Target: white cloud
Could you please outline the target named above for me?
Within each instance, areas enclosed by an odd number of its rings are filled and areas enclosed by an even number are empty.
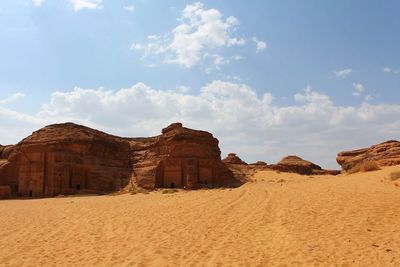
[[[261,52],[267,48],[267,43],[263,41],[258,40],[256,37],[253,37],[252,39],[253,41],[256,45],[256,53],[257,53]]]
[[[340,70],[335,72],[335,76],[340,79],[343,79],[350,75],[352,73],[352,69],[351,68],[347,68],[347,69]]]
[[[364,86],[362,84],[358,83],[353,83],[352,86],[353,84],[353,88],[354,90],[352,94],[355,96],[360,96],[365,90]]]
[[[190,92],[191,88],[190,90],[190,87],[181,85],[182,86],[178,86],[176,90],[178,90],[176,91],[182,93],[186,93]]]
[[[126,5],[128,6],[123,6],[123,9],[127,11],[131,12],[135,11],[135,6],[133,5]]]
[[[132,43],[132,45],[130,47],[131,50],[138,50],[142,49],[142,45],[139,43]]]
[[[230,64],[228,63],[231,62],[223,57],[223,56],[217,54],[212,56],[214,58],[213,63],[215,67],[215,68],[219,70],[222,65]]]
[[[241,77],[236,75],[230,76],[232,75],[227,75],[226,78],[227,80],[236,81],[236,82],[241,81]]]
[[[237,61],[245,59],[245,57],[240,55],[237,55],[232,58]]]
[[[38,7],[42,6],[42,4],[46,1],[44,0],[32,0],[34,6]]]
[[[222,13],[216,9],[205,9],[202,3],[197,2],[186,6],[181,13],[181,17],[178,19],[179,23],[176,27],[162,36],[150,35],[149,38],[150,42],[142,45],[144,52],[144,56],[157,55],[163,54],[165,57],[164,61],[167,63],[177,64],[189,68],[199,64],[203,59],[207,59],[207,54],[212,54],[217,50],[221,48],[244,45],[246,40],[232,35],[239,23],[238,19],[232,16],[225,19]],[[210,64],[217,63],[221,61],[213,59]]]
[[[149,68],[153,68],[157,67],[157,64],[153,63],[149,64],[146,64],[145,67]]]
[[[150,40],[156,40],[160,39],[160,36],[158,35],[149,35],[146,37]]]
[[[371,95],[367,95],[367,97],[366,95],[364,99],[366,100],[364,101],[370,101],[374,99],[375,98]]]
[[[388,67],[384,67],[382,70],[383,72],[396,74],[400,74],[400,70],[393,70],[393,69]]]
[[[41,119],[37,118],[37,116],[33,116],[17,112],[18,111],[11,110],[4,107],[0,106],[0,119],[2,127],[0,127],[0,144],[4,145],[7,144],[13,144],[19,142],[23,138],[31,134],[34,130],[44,126],[47,123]]]
[[[0,120],[2,124],[0,131],[0,143],[15,143],[38,128],[50,123],[71,121],[100,129],[109,133],[126,136],[146,136],[159,134],[162,128],[172,122],[180,121],[188,127],[210,131],[219,139],[224,156],[229,152],[236,152],[247,161],[265,160],[270,163],[278,161],[282,157],[289,154],[296,154],[326,167],[335,167],[335,156],[339,151],[367,146],[389,139],[396,139],[400,134],[400,105],[377,104],[363,103],[357,106],[345,106],[337,105],[326,95],[320,93],[309,86],[294,96],[296,103],[291,105],[274,105],[274,97],[268,93],[259,96],[255,90],[246,84],[221,81],[212,81],[195,94],[189,94],[184,87],[166,91],[154,89],[143,83],[139,83],[129,88],[117,90],[75,88],[66,92],[54,92],[51,96],[51,100],[43,106],[38,114],[32,116],[0,107]]]
[[[83,9],[101,9],[103,8],[102,3],[103,0],[69,0],[71,4],[72,4],[75,11],[79,11]]]
[[[388,67],[384,67],[382,70],[383,72],[390,73],[392,72],[392,69]]]
[[[18,92],[18,93],[13,94],[8,97],[4,99],[0,99],[0,105],[3,105],[8,104],[14,102],[19,99],[26,96],[24,95],[26,94],[22,93]]]

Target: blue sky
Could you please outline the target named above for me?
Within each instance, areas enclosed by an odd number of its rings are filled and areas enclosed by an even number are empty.
[[[336,167],[335,156],[339,150],[371,145],[388,139],[398,139],[400,131],[400,26],[400,1],[251,1],[144,1],[76,0],[19,0],[0,2],[0,124],[0,143],[15,143],[35,129],[54,122],[72,121],[117,134],[129,136],[158,134],[163,126],[178,120],[190,127],[211,131],[220,139],[223,156],[229,152],[236,152],[247,161],[262,160],[273,162],[288,154],[297,154],[327,167]]]

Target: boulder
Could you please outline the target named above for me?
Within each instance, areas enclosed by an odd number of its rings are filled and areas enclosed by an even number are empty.
[[[285,157],[280,161],[276,164],[268,165],[268,168],[278,171],[283,172],[291,172],[300,174],[305,175],[321,175],[328,174],[335,175],[340,173],[340,171],[332,170],[325,170],[320,167],[320,166],[313,163],[309,161],[303,159],[297,156],[291,155],[286,157]]]
[[[368,160],[372,160],[376,162],[379,167],[389,166],[396,165],[400,164],[400,142],[395,140],[390,140],[370,147],[354,150],[339,152],[337,155],[336,161],[337,161],[344,171],[348,171],[358,164],[364,161]]]

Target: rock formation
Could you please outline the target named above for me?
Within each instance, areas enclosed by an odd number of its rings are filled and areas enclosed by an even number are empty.
[[[366,160],[372,160],[376,162],[378,166],[382,167],[385,166],[397,165],[400,164],[400,142],[395,140],[391,140],[366,148],[358,149],[356,150],[346,151],[338,153],[336,160],[343,170],[347,171],[349,170],[358,164]]]
[[[223,162],[229,169],[233,173],[236,178],[243,182],[245,182],[249,180],[251,175],[255,172],[252,172],[250,166],[234,153],[229,153],[227,157],[222,160]]]
[[[134,179],[139,186],[144,188],[167,187],[178,187],[193,188],[205,186],[207,187],[234,186],[240,185],[240,182],[234,178],[232,172],[225,166],[221,160],[221,153],[219,148],[217,139],[207,132],[194,130],[183,127],[181,123],[175,123],[162,130],[162,135],[146,139],[140,138],[130,139],[132,166]]]
[[[328,174],[335,175],[340,173],[340,171],[332,170],[325,170],[323,169],[319,166],[309,161],[303,159],[297,156],[295,156],[291,155],[291,156],[284,157],[283,159],[276,164],[268,165],[268,168],[278,171],[285,172],[291,172],[300,174],[305,175],[321,175]]]
[[[185,128],[178,122],[162,130],[162,135],[146,138],[123,138],[111,135],[86,127],[70,123],[47,126],[37,131],[14,146],[0,146],[0,197],[14,196],[31,197],[48,197],[63,194],[72,194],[80,192],[89,193],[106,193],[116,191],[134,185],[152,190],[157,187],[176,187],[195,188],[205,186],[236,186],[241,184],[221,161],[218,140],[209,133]]]
[[[269,165],[265,162],[263,161],[258,161],[254,163],[250,163],[251,166],[258,167],[265,167]]]
[[[234,164],[249,165],[245,162],[234,153],[229,153],[227,157],[222,160],[225,164]]]
[[[14,151],[16,146],[0,146],[0,199],[5,198],[9,198],[12,194],[11,192],[18,189],[17,170],[15,163],[14,165],[15,159],[15,155]]]
[[[79,192],[92,193],[101,193],[113,191],[125,186],[130,175],[129,168],[129,158],[130,150],[129,143],[121,138],[112,136],[86,127],[70,123],[47,126],[37,131],[14,146],[14,150],[8,157],[8,169],[5,174],[1,172],[4,168],[0,168],[0,183],[10,185],[12,193],[21,196],[38,197],[55,196],[61,194],[71,194]]]

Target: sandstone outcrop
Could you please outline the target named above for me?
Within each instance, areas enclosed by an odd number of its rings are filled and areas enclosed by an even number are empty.
[[[219,141],[215,138],[209,132],[194,130],[183,127],[181,123],[175,123],[163,129],[160,136],[144,139],[130,139],[132,165],[134,181],[141,187],[147,188],[164,187],[182,187],[186,188],[207,187],[232,186],[239,186],[241,182],[235,179],[231,171],[225,166],[221,160],[221,153],[218,145]]]
[[[221,161],[220,152],[217,139],[207,132],[185,128],[179,123],[173,124],[162,130],[162,134],[156,137],[142,138],[124,138],[111,135],[86,127],[70,123],[48,125],[37,131],[14,146],[0,146],[0,197],[9,195],[27,197],[49,197],[64,194],[87,193],[108,193],[135,186],[151,189],[162,187],[199,188],[198,187],[238,186],[242,183],[233,177],[233,173]]]
[[[252,171],[253,169],[253,172],[265,170],[268,170],[269,169],[269,165],[266,162],[262,161],[258,161],[254,163],[250,163],[249,166]]]
[[[240,157],[238,157],[236,153],[229,153],[227,157],[222,160],[225,164],[235,164],[248,165],[247,163],[243,161]]]
[[[16,145],[13,152],[8,157],[9,164],[5,170],[6,174],[1,172],[4,168],[0,168],[0,184],[9,184],[12,189],[12,193],[19,196],[38,197],[55,196],[61,194],[72,194],[80,192],[87,193],[103,193],[117,190],[127,184],[130,176],[129,167],[129,160],[130,150],[129,143],[121,138],[112,136],[96,130],[70,123],[49,125],[37,131]]]
[[[0,185],[0,199],[7,199],[12,197],[11,190],[10,186],[2,185]]]
[[[390,140],[367,148],[357,149],[358,150],[345,151],[338,153],[336,160],[343,170],[347,171],[351,169],[358,164],[364,161],[368,160],[372,160],[376,162],[379,167],[389,166],[396,165],[400,164],[400,142],[395,140]]]
[[[283,172],[291,172],[300,174],[305,175],[323,175],[327,174],[336,175],[340,173],[340,171],[332,170],[325,170],[320,167],[320,166],[313,163],[309,161],[303,159],[297,156],[290,155],[290,156],[285,157],[280,161],[276,164],[268,165],[268,168],[278,171]]]
[[[254,163],[250,163],[251,166],[264,167],[268,166],[268,164],[266,162],[262,161],[258,161]]]
[[[248,164],[241,159],[237,154],[233,153],[229,153],[227,157],[222,160],[223,162],[229,169],[233,173],[236,178],[243,182],[248,182],[246,181],[250,180],[250,176],[254,173]]]

